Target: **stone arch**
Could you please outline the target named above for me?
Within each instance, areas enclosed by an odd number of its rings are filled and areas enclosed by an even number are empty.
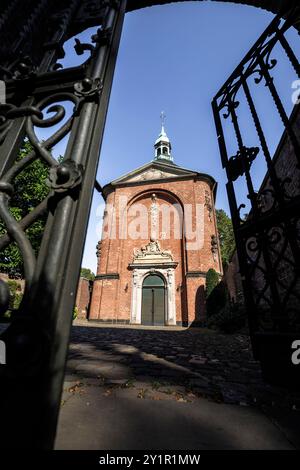
[[[234,3],[249,6],[256,7],[271,12],[275,14],[279,14],[281,13],[283,17],[286,11],[296,5],[296,2],[293,0],[212,0],[215,1],[221,1],[224,3]],[[153,6],[182,2],[192,1],[194,0],[128,0],[127,5],[127,12],[133,11],[135,10]],[[197,0],[202,1],[204,0]]]
[[[215,2],[232,3],[259,8],[275,14],[281,14],[282,18],[285,16],[285,12],[297,4],[297,0],[211,0]],[[194,1],[195,0],[127,0],[127,5],[126,12],[130,12],[148,7],[174,3]],[[87,28],[100,25],[102,20],[102,16],[98,14],[89,18],[88,24],[79,21],[72,25],[71,29],[67,32],[65,40],[66,41],[82,32]],[[207,0],[197,0],[202,2]]]
[[[152,193],[155,193],[160,195],[169,197],[171,201],[172,199],[180,205],[183,211],[183,204],[180,197],[172,191],[166,189],[158,188],[156,190],[155,185],[152,189],[148,189],[140,191],[133,195],[131,199],[128,202],[127,206],[128,208],[133,204],[138,201],[138,200],[148,196],[149,195],[150,197]]]
[[[144,273],[143,277],[142,278],[142,284],[144,284],[145,280],[150,276],[157,276],[161,278],[165,286],[167,281],[166,280],[165,275],[158,271],[154,268],[155,269],[151,268],[147,271],[149,272]]]
[[[129,200],[127,205],[122,214],[122,218],[123,220],[124,213],[129,211],[132,206],[142,200],[146,198],[151,198],[152,194],[156,195],[167,203],[171,205],[176,205],[177,212],[180,209],[179,217],[181,218],[181,233],[182,249],[185,242],[185,228],[184,223],[185,225],[184,212],[184,206],[179,196],[173,192],[169,190],[158,188],[153,187],[153,188],[141,191],[137,193]],[[181,255],[185,256],[184,249]]]

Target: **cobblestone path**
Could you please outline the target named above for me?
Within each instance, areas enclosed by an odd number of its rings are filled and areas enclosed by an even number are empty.
[[[300,394],[266,384],[263,380],[259,365],[253,358],[249,338],[245,335],[221,335],[208,330],[192,329],[141,329],[126,327],[115,327],[93,326],[90,322],[87,326],[73,325],[66,379],[66,390],[75,384],[75,390],[80,389],[80,383],[102,386],[107,394],[114,388],[136,388],[137,396],[141,395],[156,399],[164,399],[166,394],[171,398],[187,402],[201,396],[220,403],[247,405],[266,405],[284,407],[295,410],[300,408]]]
[[[300,398],[298,393],[266,384],[263,380],[258,363],[253,359],[249,339],[246,335],[222,335],[203,329],[111,327],[84,322],[75,322],[72,331],[56,443],[56,449],[142,449],[274,449],[300,449]],[[8,326],[0,325],[0,332]]]

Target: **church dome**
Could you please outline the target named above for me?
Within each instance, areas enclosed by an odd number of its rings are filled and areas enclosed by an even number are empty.
[[[156,139],[155,145],[156,145],[161,142],[170,143],[170,141],[164,129],[164,126],[162,126],[162,129],[160,134],[157,140]]]

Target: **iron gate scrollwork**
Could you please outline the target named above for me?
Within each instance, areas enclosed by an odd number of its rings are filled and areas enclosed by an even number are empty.
[[[7,365],[0,368],[0,415],[2,436],[0,445],[7,448],[53,448],[73,308],[101,142],[116,58],[126,6],[126,0],[2,0],[0,7],[0,79],[6,82],[6,103],[0,106],[0,216],[6,226],[6,233],[0,237],[0,250],[13,242],[17,244],[24,261],[26,288],[21,306],[8,328],[1,336],[7,346]],[[288,183],[277,176],[246,82],[255,68],[259,68],[259,81],[265,79],[299,160],[298,141],[270,78],[270,53],[274,44],[279,41],[299,76],[299,63],[284,36],[284,31],[294,23],[292,15],[283,26],[276,19],[237,71],[221,90],[213,102],[223,163],[228,175],[228,190],[242,271],[245,281],[252,332],[258,331],[262,317],[259,312],[260,302],[268,306],[267,319],[277,329],[289,329],[298,322],[297,312],[289,302],[290,297],[298,298],[295,288],[298,281],[299,252],[298,221],[296,211],[299,207],[299,196],[285,193]],[[251,180],[251,165],[258,156],[258,146],[245,144],[239,131],[235,90],[240,87],[244,89],[260,141],[260,148],[268,162],[270,185],[264,192],[271,198],[272,209],[261,211],[263,192],[255,193]],[[16,177],[37,160],[42,161],[48,168],[49,195],[19,221],[13,218],[9,210]],[[64,57],[64,42],[90,26],[99,26],[98,31],[89,43],[75,42],[75,51],[80,55],[87,51],[90,56],[81,66],[64,69],[59,60]],[[295,274],[288,287],[282,286],[286,293],[286,300],[280,311],[276,307],[278,288],[274,266],[274,257],[285,261]],[[232,183],[241,176],[246,176],[252,210],[246,222],[240,220]],[[232,117],[238,143],[237,154],[228,161],[220,114],[225,108]],[[37,256],[27,237],[25,231],[41,217],[48,217],[41,246]],[[267,289],[255,297],[249,286],[257,269],[265,276]],[[51,149],[68,136],[68,145],[63,159],[60,163],[52,157]],[[2,312],[7,308],[8,287],[0,281],[0,296]],[[44,141],[40,141],[36,130],[43,127],[50,130],[54,126],[60,126]],[[22,160],[17,157],[26,138],[33,149]],[[72,103],[73,111],[66,120],[65,101]],[[131,0],[129,9],[138,5]],[[282,240],[282,244],[275,243],[276,239]]]
[[[83,249],[112,80],[126,7],[126,0],[13,0],[1,2],[0,13],[0,78],[6,82],[6,102],[0,105],[0,216],[6,227],[6,233],[0,237],[1,250],[14,241],[20,251],[23,259],[25,276],[25,291],[19,310],[13,317],[10,325],[0,338],[6,342],[7,364],[0,369],[0,416],[3,433],[2,445],[6,447],[53,448],[64,373],[64,369]],[[47,182],[50,193],[39,205],[31,210],[20,220],[16,220],[9,210],[16,177],[38,159],[49,168]],[[66,40],[91,26],[99,27],[87,45],[77,39],[75,43],[76,54],[89,51],[89,57],[81,66],[64,69],[59,61],[64,55],[63,45]],[[44,214],[48,215],[41,245],[37,256],[25,231]],[[57,161],[50,150],[66,136],[68,141],[63,160]],[[1,312],[7,310],[9,295],[7,284],[0,280]],[[31,151],[23,159],[17,158],[24,139],[30,143]],[[51,129],[54,125],[55,129],[44,142],[39,139],[37,129]],[[72,113],[67,117],[65,102],[72,103]]]
[[[272,75],[278,64],[273,54],[286,60],[296,78],[300,78],[300,66],[297,56],[287,39],[286,34],[290,28],[294,26],[299,29],[300,8],[293,8],[286,16],[284,21],[280,15],[275,18],[217,94],[212,103],[222,163],[227,175],[227,189],[246,304],[248,313],[250,330],[255,354],[263,363],[266,377],[273,378],[269,368],[277,369],[278,376],[280,368],[277,360],[281,361],[282,371],[290,369],[288,361],[291,354],[291,340],[300,335],[300,136],[299,128],[300,116],[299,104],[296,104],[291,116],[288,115]],[[282,122],[284,130],[278,150],[272,156],[264,129],[267,115],[272,118],[271,108],[264,111],[264,120],[260,118],[261,108],[258,112],[254,88],[264,86],[273,102],[275,112]],[[258,185],[253,169],[259,159],[263,159],[266,169],[263,182]],[[235,140],[236,154],[231,156],[228,151],[228,147],[232,148]],[[240,123],[247,111],[247,125]],[[287,94],[291,95],[291,84],[286,84]],[[273,366],[271,356],[276,348],[278,352],[273,358]],[[247,211],[249,215],[241,216],[243,210]],[[255,132],[249,131],[252,125]],[[241,180],[245,189],[244,195]]]

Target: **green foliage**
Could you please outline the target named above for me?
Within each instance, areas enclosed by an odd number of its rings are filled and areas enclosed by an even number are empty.
[[[217,227],[218,229],[220,243],[222,260],[223,266],[226,266],[229,262],[231,257],[235,250],[235,242],[233,228],[231,220],[225,212],[226,211],[222,210],[216,210]]]
[[[88,268],[81,268],[80,276],[88,280],[93,281],[94,281],[95,277],[95,274]]]
[[[225,307],[229,300],[229,296],[227,288],[224,282],[220,281],[215,287],[207,298],[206,303],[207,316],[208,318],[213,315],[215,314]]]
[[[244,328],[247,324],[247,320],[246,313],[244,305],[240,304],[234,304],[230,305],[228,301],[227,304],[217,313],[208,318],[207,326],[212,329],[220,330],[225,333],[234,333]]]
[[[79,314],[78,309],[75,305],[73,312],[73,320],[75,320],[78,316],[78,312]]]
[[[212,268],[208,270],[206,276],[206,297],[208,298],[211,293],[216,286],[218,285],[219,281],[219,276],[217,272]]]
[[[223,281],[220,282],[218,273],[212,268],[207,271],[206,277],[206,308],[208,317],[215,314],[225,306],[229,296],[228,295],[227,287]]]
[[[16,220],[20,220],[37,206],[49,194],[49,189],[45,181],[48,175],[48,166],[38,158],[29,165],[14,179],[13,184],[15,191],[10,202],[10,212]],[[23,277],[23,264],[21,255],[16,243],[11,243],[7,248],[0,253],[0,272],[5,272],[12,278]],[[36,253],[38,252],[46,221],[46,215],[44,215],[30,227],[25,231]],[[31,152],[32,148],[31,144],[26,140],[19,154],[18,160],[25,158]],[[0,219],[0,235],[6,233],[5,225]]]
[[[21,302],[23,294],[22,293],[21,284],[14,280],[8,280],[7,284],[8,284],[10,295],[9,309],[11,310],[16,309],[18,308]]]

